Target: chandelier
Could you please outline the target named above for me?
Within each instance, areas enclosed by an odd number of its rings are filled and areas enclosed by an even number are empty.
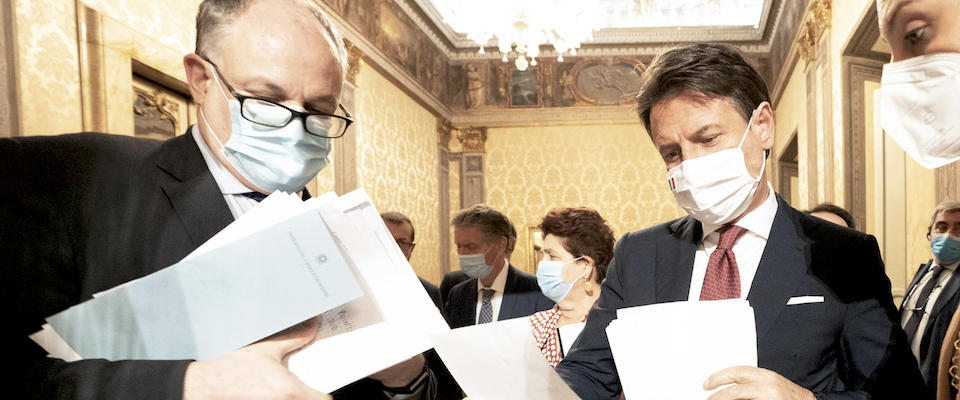
[[[601,8],[588,1],[554,0],[448,0],[437,2],[445,22],[459,31],[465,33],[468,39],[480,44],[479,53],[484,54],[484,46],[493,42],[503,56],[502,61],[509,62],[508,55],[513,52],[517,55],[514,62],[517,69],[523,71],[530,66],[536,66],[542,44],[550,44],[558,54],[557,60],[562,62],[564,55],[575,55],[582,42],[590,39],[594,30],[600,27],[603,16]]]
[[[517,69],[524,70],[537,64],[541,45],[551,45],[558,54],[557,61],[563,61],[563,55],[575,55],[583,42],[593,39],[594,31],[607,28],[618,29],[700,27],[726,27],[741,26],[758,28],[764,8],[769,0],[486,0],[431,0],[446,24],[458,32],[465,33],[467,38],[480,44],[479,53],[484,53],[484,46],[496,46],[506,62],[514,55]]]

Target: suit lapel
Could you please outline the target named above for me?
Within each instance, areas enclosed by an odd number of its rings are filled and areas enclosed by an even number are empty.
[[[694,262],[696,253],[702,238],[702,229],[700,223],[692,217],[688,216],[674,222],[670,227],[673,234],[664,238],[657,247],[656,271],[655,275],[656,283],[656,297],[655,302],[665,302],[688,300]]]
[[[953,300],[958,293],[958,289],[960,289],[960,280],[955,272],[951,277],[947,282],[945,286],[940,293],[935,304],[931,311],[930,315],[933,316],[940,315],[944,307]],[[943,272],[944,273],[950,272],[948,270]],[[947,315],[952,315],[952,312]]]
[[[193,245],[198,247],[234,220],[232,215],[215,180],[209,171],[189,129],[186,134],[169,140],[163,144],[157,166],[166,173],[160,175],[160,185],[185,229]]]
[[[922,264],[913,277],[912,281],[908,286],[906,290],[904,299],[904,303],[906,302],[906,298],[910,296],[915,287],[929,268],[933,261],[934,260],[930,260],[927,264]],[[901,305],[901,313],[902,311],[902,303]]]
[[[467,316],[463,326],[468,326],[475,325],[477,320],[476,312],[478,296],[478,288],[477,290],[478,280],[474,278],[467,281],[465,294],[466,298],[463,303],[466,309],[461,315]]]
[[[510,295],[516,292],[516,288],[518,277],[513,266],[509,264],[507,266],[507,274],[500,308],[497,320],[502,320],[512,318],[514,309],[516,306],[517,296]]]
[[[777,195],[778,209],[754,279],[747,299],[755,311],[758,341],[762,338],[786,304],[807,271],[810,263],[809,240],[802,232],[794,210]]]

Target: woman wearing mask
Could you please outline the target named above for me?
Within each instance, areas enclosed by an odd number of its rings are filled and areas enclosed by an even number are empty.
[[[557,303],[554,307],[530,316],[533,337],[538,347],[551,365],[556,366],[564,356],[564,349],[569,348],[578,335],[590,309],[600,294],[600,284],[605,276],[608,264],[612,258],[615,240],[611,229],[597,211],[586,208],[563,208],[550,211],[543,219],[539,226],[543,234],[543,257],[537,267],[537,280],[543,294]]]

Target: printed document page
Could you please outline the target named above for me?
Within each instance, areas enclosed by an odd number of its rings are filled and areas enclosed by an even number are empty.
[[[704,382],[713,373],[732,366],[757,366],[757,346],[755,322],[753,310],[745,300],[735,300],[679,302],[648,305],[617,310],[618,318],[610,323],[606,330],[623,389],[627,398],[680,400],[705,399],[711,394],[702,388]]]
[[[429,334],[448,331],[448,326],[397,245],[366,193],[361,188],[338,198],[334,195],[326,195],[306,201],[308,205],[319,210],[336,241],[357,276],[365,295],[321,315],[320,340],[290,357],[288,366],[295,374],[308,385],[320,391],[328,393],[352,382],[407,359],[431,348]]]
[[[451,373],[471,400],[523,400],[527,399],[548,400],[571,400],[579,399],[554,370],[534,343],[531,325],[528,318],[524,317],[459,328],[432,336],[436,350]]]

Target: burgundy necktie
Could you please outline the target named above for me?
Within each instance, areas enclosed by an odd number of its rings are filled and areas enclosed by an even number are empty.
[[[700,295],[700,300],[713,300],[732,299],[740,297],[740,278],[737,263],[732,248],[738,239],[747,231],[743,228],[735,225],[722,228],[718,231],[720,235],[717,247],[710,255]]]

